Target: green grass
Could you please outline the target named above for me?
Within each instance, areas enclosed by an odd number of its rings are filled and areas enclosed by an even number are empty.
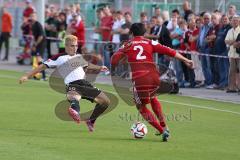
[[[239,150],[240,146],[240,105],[200,99],[169,95],[158,96],[160,100],[184,103],[200,106],[210,107],[210,109],[199,108],[166,102],[162,102],[165,112],[168,117],[168,123],[172,133],[170,141],[166,143],[161,142],[161,138],[154,135],[155,131],[148,124],[149,133],[144,139],[140,140],[131,139],[130,128],[137,113],[135,107],[127,106],[121,99],[116,109],[102,117],[97,121],[96,130],[93,134],[88,132],[85,124],[77,125],[75,123],[63,121],[56,117],[54,111],[55,105],[60,101],[65,99],[65,95],[55,92],[49,87],[47,82],[37,81],[30,81],[22,85],[18,84],[17,80],[23,73],[7,71],[0,71],[0,160],[73,160],[77,159],[86,160],[93,160],[97,159],[110,160],[136,160],[149,160],[153,159],[168,160],[213,160],[240,159],[240,154]],[[82,110],[87,110],[94,105],[84,100],[81,103]],[[114,89],[110,86],[98,85],[99,88],[114,93]],[[238,113],[229,113],[221,110],[233,111]],[[125,118],[126,113],[132,117]],[[212,107],[220,110],[211,110]]]

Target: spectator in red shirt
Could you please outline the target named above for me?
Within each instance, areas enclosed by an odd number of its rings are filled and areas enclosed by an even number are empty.
[[[82,19],[78,19],[80,18],[79,15],[75,14],[74,14],[69,26],[68,27],[68,32],[71,34],[76,35],[74,36],[78,37],[78,51],[76,52],[81,53],[82,53],[82,49],[84,48],[85,44],[85,27],[84,23]]]
[[[111,32],[114,20],[113,19],[112,13],[111,12],[109,6],[106,5],[103,9],[103,12],[105,16],[104,15],[100,22],[100,30],[102,38],[102,41],[106,42],[108,41],[112,41],[112,36]],[[102,48],[102,52],[104,57],[104,65],[108,67],[109,69],[110,67],[110,58],[111,54],[108,46],[106,45],[108,44],[103,44]],[[109,72],[106,72],[106,74],[109,74]]]
[[[109,6],[105,6],[103,9],[103,13],[106,15],[102,17],[100,24],[100,26],[102,38],[103,41],[111,41],[112,39],[111,31],[112,29],[113,22],[114,22],[112,14],[110,10]]]
[[[23,12],[23,17],[25,17],[29,18],[31,14],[35,11],[35,9],[32,5],[31,3],[33,2],[30,0],[25,0],[26,6],[26,7]]]
[[[195,20],[195,17],[191,17],[193,18],[188,19],[188,26],[189,28],[186,34],[185,40],[185,44],[187,48],[187,50],[191,52],[191,59],[194,61],[195,67],[194,69],[195,79],[196,82],[199,82],[198,86],[200,86],[204,84],[204,77],[203,75],[201,63],[198,55],[194,53],[197,51],[197,40],[199,33],[199,28],[197,26],[197,20]]]
[[[2,25],[1,27],[2,29],[0,37],[0,56],[1,54],[1,48],[3,43],[5,43],[5,49],[6,47],[5,51],[6,53],[4,58],[2,59],[4,60],[8,60],[9,46],[9,42],[10,34],[12,30],[13,25],[12,22],[12,16],[7,12],[5,7],[2,7],[2,18],[1,16]]]
[[[82,53],[82,50],[85,46],[85,26],[83,20],[82,20],[78,23],[77,23],[75,27],[76,29],[75,35],[78,37],[78,52],[81,53]]]

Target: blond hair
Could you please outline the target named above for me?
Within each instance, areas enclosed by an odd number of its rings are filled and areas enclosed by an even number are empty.
[[[72,42],[78,41],[78,38],[76,36],[72,35],[67,35],[65,38],[65,44],[67,45]]]

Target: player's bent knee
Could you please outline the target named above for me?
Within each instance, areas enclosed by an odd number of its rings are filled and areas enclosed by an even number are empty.
[[[75,92],[68,92],[67,95],[67,99],[70,101],[75,100],[80,101],[81,97],[82,96]]]

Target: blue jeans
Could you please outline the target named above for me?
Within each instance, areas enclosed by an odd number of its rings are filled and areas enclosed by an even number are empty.
[[[110,53],[106,48],[104,44],[103,44],[101,49],[103,54],[103,63],[106,67],[110,68]]]
[[[218,58],[218,70],[220,71],[219,76],[219,87],[226,87],[228,84],[229,64],[229,59],[227,58]],[[220,54],[223,56],[227,56],[228,51],[226,50],[226,51]]]
[[[184,86],[183,73],[183,71],[181,61],[180,61],[176,59],[174,59],[173,61],[175,72],[176,70],[176,75],[178,82],[179,86],[182,87]]]
[[[200,56],[201,61],[202,65],[202,68],[205,79],[205,85],[211,85],[213,83],[212,76],[211,66],[210,57],[208,56]],[[199,51],[204,54],[209,55],[209,49],[200,49]]]

